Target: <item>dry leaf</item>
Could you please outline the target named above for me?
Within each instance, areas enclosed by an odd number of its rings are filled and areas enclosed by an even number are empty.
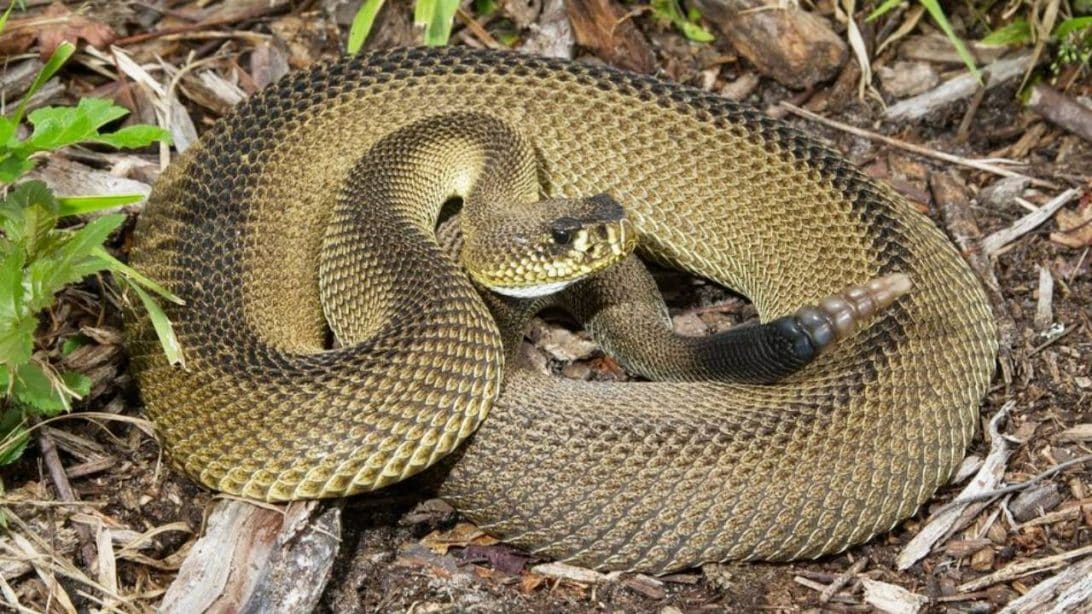
[[[74,13],[60,2],[53,2],[44,13],[45,17],[49,18],[47,24],[42,27],[38,34],[39,51],[43,59],[48,58],[62,42],[67,41],[75,43],[82,39],[95,48],[104,48],[108,46],[116,39],[116,35],[110,26],[99,21]]]
[[[1092,197],[1086,195],[1075,210],[1062,209],[1056,214],[1055,219],[1059,230],[1050,234],[1051,241],[1069,247],[1077,249],[1092,245]]]
[[[455,525],[452,529],[444,531],[433,531],[421,539],[420,543],[436,554],[444,555],[452,547],[466,547],[472,544],[480,546],[486,546],[498,543],[497,539],[486,534],[473,524],[463,522]]]

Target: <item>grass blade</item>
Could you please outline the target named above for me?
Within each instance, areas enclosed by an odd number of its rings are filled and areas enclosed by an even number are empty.
[[[180,345],[174,332],[172,324],[156,300],[136,284],[130,284],[140,299],[151,320],[155,331],[168,360],[173,365],[179,365],[184,367],[184,359]]]
[[[976,65],[974,58],[960,37],[955,33],[942,8],[937,0],[919,0],[933,18],[955,48],[958,54],[970,71],[981,84],[982,76]]]
[[[384,5],[384,0],[366,0],[360,7],[355,15],[351,24],[346,50],[348,54],[354,55],[359,52],[372,28],[376,17],[380,8]]]
[[[137,194],[127,194],[123,195],[70,196],[56,197],[60,207],[58,212],[60,216],[80,215],[115,207],[137,203],[143,199],[145,195]]]
[[[67,61],[77,49],[71,42],[63,41],[55,50],[47,62],[36,76],[10,120],[13,125],[17,125],[21,122],[30,99]]]

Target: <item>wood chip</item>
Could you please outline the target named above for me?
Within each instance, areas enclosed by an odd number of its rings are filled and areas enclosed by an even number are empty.
[[[589,569],[556,562],[551,562],[537,565],[531,568],[531,572],[545,576],[564,579],[585,584],[596,584],[604,582],[608,580],[608,576],[602,573]]]
[[[572,60],[575,42],[572,26],[566,14],[564,0],[546,0],[542,7],[541,17],[537,22],[529,26],[531,33],[520,48],[520,52],[548,57],[556,57]],[[517,2],[508,2],[512,5],[528,4]]]
[[[1048,266],[1038,266],[1039,273],[1038,294],[1035,316],[1032,323],[1037,331],[1044,331],[1050,328],[1053,321],[1053,304],[1052,306],[1054,281]]]
[[[286,507],[260,506],[234,499],[219,500],[209,518],[206,532],[190,551],[175,580],[164,595],[159,611],[165,614],[210,611],[310,611],[316,605],[331,572],[340,532],[340,515],[338,510],[317,502],[295,503]]]
[[[1062,496],[1057,485],[1053,483],[1047,483],[1036,487],[1025,490],[1015,497],[1010,504],[1009,508],[1014,518],[1019,521],[1024,522],[1036,517],[1042,513],[1051,511],[1062,502]]]
[[[1059,437],[1064,441],[1074,441],[1083,442],[1092,441],[1092,423],[1080,423],[1062,432]]]
[[[888,614],[916,614],[921,611],[928,602],[928,598],[917,594],[899,586],[862,577],[861,581],[865,589],[864,600],[870,605]]]
[[[980,204],[995,209],[1002,209],[1009,206],[1015,199],[1023,194],[1030,182],[1028,177],[1005,177],[997,180],[979,192],[977,199]]]
[[[53,155],[48,158],[48,162],[35,168],[27,175],[27,179],[37,179],[45,182],[59,195],[86,195],[90,196],[103,195],[137,194],[146,197],[151,192],[151,186],[143,182],[117,176],[111,173],[92,168],[59,155]],[[99,211],[96,216],[119,211],[121,207]],[[129,207],[139,207],[142,202]]]
[[[100,523],[96,528],[97,565],[98,569],[98,582],[108,589],[110,594],[118,594],[119,585],[117,576],[116,561],[110,531]],[[115,606],[111,598],[107,597],[103,606],[109,608]]]
[[[1038,83],[1032,87],[1027,100],[1027,106],[1053,123],[1083,138],[1087,142],[1092,143],[1092,110],[1066,95],[1054,89],[1043,83]]]

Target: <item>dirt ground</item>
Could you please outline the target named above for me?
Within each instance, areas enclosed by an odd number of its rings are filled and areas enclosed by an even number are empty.
[[[860,71],[852,49],[800,58],[802,76],[777,74],[748,59],[731,41],[746,34],[722,25],[714,2],[700,2],[714,43],[696,44],[635,5],[596,1],[571,3],[567,12],[548,2],[501,2],[493,14],[473,2],[456,22],[452,44],[486,45],[566,40],[551,28],[568,21],[577,59],[643,70],[740,99],[826,140],[858,165],[902,192],[956,241],[988,286],[1005,338],[1003,365],[981,407],[982,428],[968,452],[971,472],[1000,444],[987,437],[990,420],[1007,405],[1008,417],[997,426],[1011,454],[999,466],[1001,494],[984,502],[907,571],[897,571],[898,553],[969,483],[970,472],[895,530],[840,555],[789,564],[714,564],[661,578],[630,574],[585,577],[554,570],[477,532],[453,509],[421,492],[414,481],[382,493],[336,503],[342,519],[340,547],[317,609],[336,612],[530,612],[875,611],[884,585],[903,587],[902,611],[994,612],[1068,569],[1092,569],[1092,258],[1092,143],[1023,105],[1018,95],[1023,72],[999,85],[938,106],[921,119],[887,119],[884,112],[897,100],[928,91],[965,70],[950,51],[923,52],[938,30],[919,16],[904,35],[877,52],[880,44],[913,18],[913,8],[868,25],[858,15],[878,89],[858,90]],[[55,351],[71,335],[81,334],[91,341],[62,360],[92,376],[93,392],[77,411],[43,427],[22,460],[1,469],[8,531],[0,540],[0,598],[14,611],[144,611],[156,608],[203,527],[214,498],[171,468],[151,432],[125,367],[121,300],[105,279],[91,279],[67,291],[44,319],[38,346]],[[30,36],[19,20],[85,42],[40,104],[62,104],[87,95],[112,97],[143,121],[155,123],[161,98],[117,58],[124,54],[161,84],[175,80],[176,105],[197,135],[246,96],[284,72],[339,53],[357,2],[155,2],[30,3],[27,14],[15,13],[0,43],[8,59],[3,84],[8,101],[19,95],[12,73],[21,62],[35,62],[50,38]],[[665,270],[657,275],[680,331],[718,331],[755,316],[745,299],[696,279]],[[529,333],[530,350],[544,366],[564,377],[626,379],[624,372],[566,320],[548,316]],[[84,149],[42,160],[40,175],[71,193],[109,172],[139,187],[155,181],[160,152],[116,153]],[[415,42],[406,2],[389,2],[365,48]],[[1052,71],[1046,61],[1037,71],[1072,101],[1092,97],[1092,74],[1085,64]],[[1076,190],[1055,212],[983,255],[983,241],[1070,190]],[[848,29],[828,1],[809,6],[843,42]],[[894,83],[888,69],[900,62],[899,71],[924,75],[917,84]],[[132,223],[113,242],[118,254],[125,256]],[[1000,159],[1021,163],[971,166],[968,161]],[[58,487],[58,466],[72,493]]]

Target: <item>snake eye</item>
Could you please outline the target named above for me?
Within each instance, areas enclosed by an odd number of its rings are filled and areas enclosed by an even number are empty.
[[[570,217],[562,217],[553,222],[550,229],[551,236],[556,243],[560,245],[567,245],[572,242],[577,232],[581,227],[580,221]]]

